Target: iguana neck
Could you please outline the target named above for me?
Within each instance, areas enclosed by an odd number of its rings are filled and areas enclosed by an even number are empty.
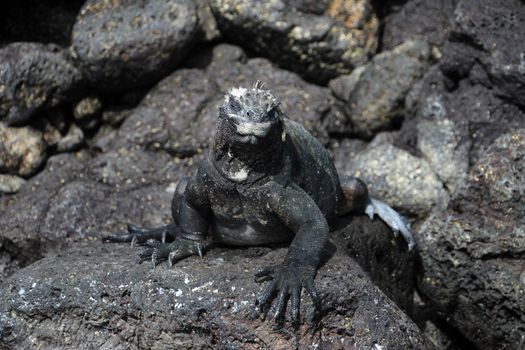
[[[283,154],[283,143],[278,142],[270,147],[263,147],[259,149],[252,148],[248,151],[243,152],[243,148],[235,148],[227,145],[221,149],[214,149],[214,160],[216,168],[227,178],[232,181],[239,183],[253,183],[269,174],[273,174],[278,172],[282,166]]]

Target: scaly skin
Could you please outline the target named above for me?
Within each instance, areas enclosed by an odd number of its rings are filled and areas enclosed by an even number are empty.
[[[211,243],[238,246],[291,242],[287,256],[281,265],[262,267],[255,273],[257,280],[271,280],[258,299],[261,310],[267,310],[275,298],[275,318],[282,318],[288,305],[293,320],[298,320],[301,290],[305,288],[317,307],[320,302],[314,279],[329,232],[328,221],[337,215],[364,211],[372,217],[377,214],[396,231],[401,231],[412,248],[413,241],[408,228],[400,216],[383,202],[369,198],[365,183],[356,178],[345,178],[341,183],[329,154],[323,146],[300,125],[287,119],[280,109],[277,101],[270,92],[257,85],[252,89],[231,89],[219,111],[219,123],[214,145],[191,178],[182,180],[177,189],[172,202],[173,224],[153,229],[143,229],[132,225],[128,226],[128,234],[106,237],[105,241],[145,244],[147,248],[139,254],[138,261],[152,260],[153,265],[162,260],[168,260],[170,265],[191,255],[202,255]]]

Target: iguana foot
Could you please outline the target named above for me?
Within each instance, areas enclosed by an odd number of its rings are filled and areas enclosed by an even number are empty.
[[[156,228],[144,228],[136,226],[137,225],[128,224],[127,228],[128,230],[128,234],[114,235],[110,235],[103,238],[103,242],[131,242],[132,247],[136,245],[141,245],[150,240],[156,240],[164,243],[167,241],[173,241],[175,238],[174,232],[176,228],[175,224],[172,224]]]
[[[172,266],[174,263],[192,255],[198,255],[202,258],[205,247],[203,243],[178,237],[172,243],[161,243],[159,240],[151,239],[144,244],[146,248],[140,252],[136,260],[138,264],[150,259],[154,268],[157,264],[157,263],[164,260],[168,260],[169,265]]]
[[[317,309],[320,303],[320,298],[314,283],[316,268],[291,262],[286,262],[280,265],[267,267],[258,270],[255,274],[256,282],[271,281],[259,296],[257,300],[260,311],[265,314],[270,308],[273,300],[276,298],[274,305],[275,309],[274,318],[277,320],[284,318],[288,304],[290,304],[290,312],[292,321],[296,322],[299,321],[299,314],[301,298],[301,292],[304,287],[312,299]]]
[[[405,219],[387,204],[377,199],[370,198],[365,208],[365,212],[372,221],[375,215],[376,215],[382,220],[391,228],[396,238],[399,233],[404,237],[408,244],[408,249],[411,250],[415,247],[415,241],[412,234],[410,230],[410,226],[409,222]]]

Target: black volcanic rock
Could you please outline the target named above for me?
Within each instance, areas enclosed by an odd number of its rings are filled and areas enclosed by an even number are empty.
[[[414,83],[419,80],[428,67],[430,51],[428,44],[422,41],[408,41],[391,50],[382,52],[374,57],[369,63],[356,69],[349,75],[343,75],[330,81],[329,85],[332,91],[343,103],[343,111],[347,119],[342,123],[330,122],[328,129],[330,133],[341,133],[342,129],[346,129],[348,133],[368,140],[380,131],[394,128],[402,118],[403,107],[405,98]]]
[[[516,0],[481,0],[461,0],[454,11],[454,24],[449,40],[444,47],[443,58],[440,64],[445,74],[453,80],[457,80],[469,75],[471,81],[484,85],[494,90],[497,95],[509,100],[525,108],[525,44],[523,39],[525,35],[525,7],[522,1]]]
[[[425,299],[467,339],[481,349],[494,349],[517,350],[523,348],[525,327],[525,230],[525,129],[517,129],[501,136],[494,142],[472,168],[467,178],[458,189],[447,211],[433,215],[422,225],[418,239],[423,267],[419,288]]]
[[[162,150],[179,157],[187,157],[202,152],[208,146],[214,135],[219,107],[227,90],[239,86],[251,86],[260,78],[267,88],[271,89],[281,102],[281,108],[291,119],[299,122],[322,141],[327,141],[327,135],[322,124],[322,118],[329,111],[332,98],[328,89],[304,82],[298,75],[274,66],[267,59],[255,58],[244,62],[244,54],[238,50],[231,56],[220,50],[214,50],[211,62],[203,69],[180,69],[158,83],[147,95],[137,108],[133,110],[120,128],[118,144],[122,146],[137,145],[145,149]]]
[[[389,50],[402,43],[408,40],[421,40],[426,41],[434,47],[441,48],[447,39],[452,26],[454,9],[459,0],[410,0],[398,10],[387,15],[384,20],[384,30],[382,38],[382,49]]]
[[[202,260],[196,257],[187,259],[170,268],[165,263],[152,269],[150,264],[134,265],[129,245],[95,244],[82,245],[43,259],[10,277],[0,288],[0,341],[10,347],[26,347],[35,342],[42,346],[58,349],[96,347],[110,347],[114,349],[185,348],[243,348],[247,346],[277,348],[309,348],[317,346],[338,349],[356,348],[361,349],[432,349],[417,327],[405,314],[371,283],[364,272],[350,258],[337,254],[320,269],[316,279],[325,306],[322,310],[320,322],[312,323],[311,302],[305,301],[302,305],[302,314],[306,321],[296,330],[287,322],[283,328],[276,328],[271,318],[263,320],[255,310],[256,295],[263,287],[253,282],[253,272],[258,266],[272,264],[285,256],[286,249],[251,248],[234,250],[213,249]]]
[[[376,50],[377,46],[378,21],[370,1],[320,2],[302,1],[277,1],[265,2],[253,0],[214,0],[209,3],[217,20],[219,30],[227,39],[251,50],[262,56],[267,57],[285,68],[290,69],[313,81],[324,82],[341,74],[349,74],[356,66],[366,63]]]
[[[156,1],[122,1],[115,3],[102,0],[89,0],[83,6],[77,18],[72,35],[72,47],[75,56],[89,79],[96,88],[105,91],[121,91],[154,82],[173,70],[186,55],[193,43],[197,40],[198,22],[196,5],[190,0]]]
[[[10,125],[25,123],[32,117],[43,110],[55,107],[77,96],[84,84],[81,73],[71,61],[67,52],[58,46],[53,44],[46,45],[38,43],[12,43],[0,49],[0,91],[0,120]]]

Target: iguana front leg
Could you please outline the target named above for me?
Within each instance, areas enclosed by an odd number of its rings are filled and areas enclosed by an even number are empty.
[[[277,187],[270,196],[269,205],[271,209],[295,235],[284,262],[275,266],[264,267],[256,272],[256,280],[272,279],[270,283],[259,296],[258,300],[261,310],[267,310],[276,297],[274,318],[280,318],[284,316],[289,300],[291,305],[291,316],[293,320],[299,320],[300,298],[302,289],[305,288],[317,308],[320,302],[319,295],[315,286],[314,280],[323,249],[328,239],[329,228],[326,219],[311,197],[299,187],[293,185],[285,188]]]
[[[205,250],[209,245],[206,240],[211,213],[209,205],[208,198],[205,188],[199,180],[200,173],[198,171],[193,178],[187,181],[187,185],[184,185],[184,192],[177,201],[178,203],[177,208],[172,208],[174,221],[178,223],[177,228],[178,232],[173,242],[164,244],[157,241],[148,241],[144,250],[139,255],[137,259],[139,263],[150,259],[154,267],[161,260],[168,260],[170,266],[176,262],[192,255],[198,255],[202,257]]]

